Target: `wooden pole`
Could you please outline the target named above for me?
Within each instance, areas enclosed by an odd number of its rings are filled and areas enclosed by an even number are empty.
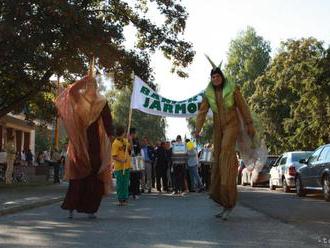
[[[132,114],[131,100],[130,98],[129,111],[128,121],[127,134],[127,140],[129,143],[129,137],[130,133],[129,133],[131,128]],[[125,158],[126,160],[129,159],[128,152],[128,144],[125,149]],[[133,71],[132,75],[133,85],[134,83],[134,73]],[[125,173],[125,169],[124,167],[123,174],[124,175]],[[133,147],[130,148],[133,149]],[[133,95],[133,92],[132,93]]]
[[[54,134],[54,148],[57,149],[58,149],[59,141],[59,118],[57,113],[56,118]],[[60,77],[58,74],[57,81],[57,96],[59,96],[60,90]]]
[[[129,138],[130,132],[129,134],[131,127],[132,113],[132,109],[130,105],[128,120],[127,135],[127,140],[129,144]],[[125,160],[129,159],[128,149],[128,145],[126,145],[125,152]],[[125,169],[124,167],[123,174],[124,175],[125,173]]]

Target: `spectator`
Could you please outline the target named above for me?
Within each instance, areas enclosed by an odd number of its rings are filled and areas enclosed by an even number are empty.
[[[239,184],[240,186],[242,177],[242,172],[245,167],[245,165],[243,161],[240,157],[240,154],[237,150],[236,152],[236,156],[238,160],[238,169],[237,180],[237,184]]]
[[[165,142],[161,142],[161,144],[157,151],[157,155],[156,174],[157,188],[158,192],[161,192],[162,190],[161,183],[162,181],[163,189],[164,191],[168,192],[167,175],[168,164],[169,162],[168,155],[166,151],[166,146]]]
[[[130,172],[130,180],[129,191],[131,195],[132,195],[134,200],[138,198],[137,195],[140,194],[140,182],[141,172],[138,170],[134,170],[133,168]],[[133,148],[131,154],[132,157],[137,157],[139,154],[140,156],[140,146],[138,138],[136,135],[136,130],[135,128],[131,128],[130,133],[132,144],[131,144]]]
[[[60,183],[59,173],[59,169],[61,161],[61,156],[57,148],[55,148],[52,152],[52,159],[51,157],[53,168],[54,166],[54,184],[56,183]]]
[[[36,161],[39,166],[43,164],[44,164],[45,160],[44,162],[44,156],[43,152],[39,152],[37,157]]]
[[[142,177],[142,182],[141,187],[142,185],[142,190],[143,192],[145,188],[148,192],[149,193],[151,193],[152,181],[152,166],[153,154],[153,150],[151,146],[149,144],[148,138],[146,137],[143,138],[143,143],[141,151],[141,154],[143,158],[144,162],[145,169],[143,174]],[[146,186],[145,183],[145,179],[146,181]]]
[[[197,151],[196,151],[193,143],[189,140],[187,140],[187,149],[188,161],[187,165],[189,172],[190,179],[191,185],[191,191],[195,192],[197,186],[198,189],[198,192],[201,192],[203,190],[203,186],[200,178],[198,172],[198,164]]]
[[[34,155],[32,153],[31,149],[28,149],[26,153],[26,159],[25,159],[27,163],[28,166],[33,166],[33,159]]]
[[[116,181],[117,191],[117,197],[119,202],[119,206],[124,206],[128,204],[129,184],[129,179],[131,164],[131,159],[129,155],[130,153],[130,144],[126,138],[125,139],[126,133],[124,127],[117,127],[117,137],[113,143],[112,148],[112,157],[114,161],[114,166],[115,174],[117,182]]]
[[[185,165],[185,161],[181,160],[177,160],[173,158],[174,179],[175,183],[174,188],[174,194],[182,194],[184,190],[184,181]],[[180,135],[178,135],[176,139],[176,142],[173,143],[174,147],[177,144],[183,144],[182,141],[182,139]],[[172,148],[172,154],[174,154],[174,150]]]
[[[26,165],[26,153],[23,149],[20,155],[21,164],[24,166]]]
[[[210,185],[211,179],[211,172],[210,174],[211,168],[211,161],[202,160],[200,157],[201,163],[201,172],[202,182],[205,187],[206,190],[208,190]],[[204,156],[206,156],[210,153],[212,152],[212,145],[210,144],[206,144],[204,148],[203,148],[201,152],[201,156],[203,156],[203,159],[207,159],[206,157],[204,158]]]
[[[165,145],[165,147],[168,159],[168,166],[167,173],[167,177],[168,191],[173,190],[174,186],[173,188],[172,171],[172,149],[171,144],[168,140]]]

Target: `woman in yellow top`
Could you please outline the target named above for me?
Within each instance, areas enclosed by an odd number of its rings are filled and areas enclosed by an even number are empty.
[[[125,131],[123,127],[118,127],[116,131],[117,137],[114,141],[112,145],[112,157],[114,162],[114,166],[116,181],[117,195],[120,206],[127,205],[128,201],[129,187],[129,180],[131,164],[130,149],[130,145],[128,141],[125,137]],[[127,145],[127,152],[125,155],[126,149]]]

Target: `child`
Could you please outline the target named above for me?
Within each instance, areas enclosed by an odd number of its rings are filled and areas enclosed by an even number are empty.
[[[125,137],[126,133],[123,127],[117,127],[117,137],[113,143],[112,148],[112,157],[114,161],[114,168],[116,180],[117,191],[117,195],[119,203],[119,206],[123,206],[128,204],[129,182],[131,164],[130,151],[130,145],[128,141]],[[125,149],[128,145],[127,150]]]

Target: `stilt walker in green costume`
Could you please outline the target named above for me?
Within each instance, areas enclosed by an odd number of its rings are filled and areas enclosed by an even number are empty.
[[[211,180],[211,184],[209,192],[211,200],[212,199],[223,207],[223,211],[215,216],[226,220],[236,204],[237,194],[237,189],[236,182],[238,163],[235,153],[236,142],[240,132],[240,118],[242,119],[248,134],[251,138],[255,135],[255,130],[250,112],[245,100],[242,95],[238,86],[226,78],[220,68],[221,64],[217,67],[207,56],[213,67],[211,71],[211,80],[205,91],[203,100],[200,107],[197,117],[196,126],[196,138],[200,133],[209,109],[213,111],[214,139],[214,157],[215,163],[212,169]]]

